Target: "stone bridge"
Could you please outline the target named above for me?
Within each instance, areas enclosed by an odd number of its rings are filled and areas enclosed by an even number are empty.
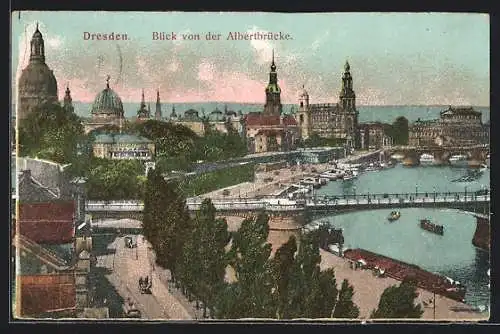
[[[433,154],[435,158],[442,161],[446,161],[451,156],[461,154],[469,156],[470,159],[481,161],[485,160],[490,151],[490,147],[487,143],[482,145],[460,146],[424,146],[420,147],[410,146],[395,146],[387,150],[392,154],[398,153],[411,158],[417,159],[424,153]]]

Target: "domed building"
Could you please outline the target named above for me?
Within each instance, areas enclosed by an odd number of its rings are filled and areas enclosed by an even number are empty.
[[[122,101],[118,94],[111,89],[109,83],[110,78],[108,75],[107,79],[106,88],[99,93],[96,97],[91,108],[91,121],[87,122],[84,126],[87,133],[95,129],[108,125],[112,125],[121,126],[124,119],[124,113]]]
[[[30,58],[28,66],[22,70],[18,83],[18,105],[17,118],[24,119],[38,106],[45,103],[58,103],[58,93],[57,82],[52,70],[48,66],[45,62],[44,43],[43,37],[38,28],[38,23],[36,29],[32,37],[30,45]]]

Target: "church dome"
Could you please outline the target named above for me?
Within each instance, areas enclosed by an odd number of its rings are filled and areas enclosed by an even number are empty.
[[[18,103],[19,107],[17,116],[21,119],[26,117],[34,108],[44,103],[53,103],[58,101],[58,93],[57,82],[52,70],[46,65],[45,60],[44,41],[41,33],[38,29],[38,25],[34,33],[30,45],[30,55],[29,64],[22,71],[18,83]]]
[[[114,92],[109,86],[109,76],[108,81],[106,88],[97,95],[92,106],[91,113],[94,114],[109,114],[121,116],[124,114],[123,105],[121,100],[117,93]]]
[[[40,62],[30,62],[26,68],[22,70],[18,85],[20,95],[35,95],[37,96],[55,98],[57,101],[58,93],[57,82],[52,70],[44,63]]]

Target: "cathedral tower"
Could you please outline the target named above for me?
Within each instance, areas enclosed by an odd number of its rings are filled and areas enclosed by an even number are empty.
[[[355,95],[353,88],[353,79],[350,72],[350,64],[346,61],[342,78],[342,85],[339,97],[339,101],[343,122],[343,127],[346,134],[347,145],[353,148],[359,148],[360,141],[358,125],[358,112],[356,108]]]
[[[34,108],[46,103],[58,103],[58,93],[57,82],[52,70],[45,64],[45,54],[43,37],[39,29],[37,23],[36,29],[32,37],[30,44],[30,56],[28,66],[22,72],[18,82],[18,99],[17,103],[18,113],[17,115],[18,119],[26,118],[28,114],[32,112]]]
[[[161,120],[162,118],[161,104],[160,99],[160,95],[159,90],[158,88],[157,93],[156,107],[155,114],[155,119],[157,120]]]
[[[282,106],[280,96],[281,91],[278,82],[275,62],[274,61],[274,49],[272,55],[272,60],[271,69],[269,77],[269,83],[265,90],[266,96],[266,100],[264,108],[264,115],[280,116],[282,112]]]
[[[353,88],[353,81],[352,77],[350,73],[350,64],[346,61],[344,68],[344,73],[342,77],[342,85],[340,95],[340,104],[342,108],[346,111],[351,111],[356,110],[355,103],[355,94]]]

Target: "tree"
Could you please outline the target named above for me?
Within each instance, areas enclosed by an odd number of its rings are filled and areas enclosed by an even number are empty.
[[[394,142],[394,144],[399,145],[406,145],[408,144],[409,134],[409,124],[408,119],[407,119],[403,116],[398,116],[392,125],[392,135]]]
[[[78,144],[84,139],[84,133],[80,118],[74,112],[68,111],[56,103],[46,103],[37,107],[24,119],[20,121],[19,134],[20,154],[26,156],[39,156],[60,163],[71,163],[78,157]]]
[[[196,270],[191,277],[195,277],[196,281],[193,287],[198,297],[203,301],[204,307],[204,317],[206,314],[206,309],[208,305],[212,308],[215,302],[217,293],[224,283],[225,271],[227,264],[225,247],[229,241],[229,235],[225,219],[216,219],[216,210],[210,199],[205,199],[202,203],[196,218],[193,235],[198,242],[198,246],[193,253],[196,268],[187,270]]]
[[[174,283],[176,280],[176,271],[182,252],[186,236],[189,232],[190,227],[190,218],[185,204],[185,200],[178,192],[178,187],[175,181],[171,181],[167,182],[163,177],[159,171],[153,170],[148,174],[147,188],[145,194],[145,201],[143,226],[146,238],[150,241],[155,251],[158,264],[165,268],[170,270]]]
[[[295,237],[291,236],[288,241],[279,248],[278,248],[272,261],[275,283],[276,281],[275,293],[277,296],[277,308],[276,315],[278,319],[289,318],[288,302],[290,295],[289,290],[290,282],[292,278],[292,270],[296,269],[294,265],[295,259],[295,254],[297,250],[297,245]]]
[[[414,302],[418,295],[416,291],[416,285],[411,281],[404,281],[398,286],[392,286],[385,289],[381,296],[377,309],[372,312],[371,318],[383,318],[387,319],[402,318],[421,318],[423,311],[421,304],[415,304]]]
[[[275,309],[272,297],[273,282],[269,257],[271,253],[271,246],[267,241],[269,230],[268,221],[269,217],[264,213],[260,213],[256,218],[249,218],[244,220],[238,230],[234,235],[232,245],[230,252],[232,265],[235,270],[237,282],[233,283],[225,288],[224,291],[229,290],[233,296],[237,298],[238,307],[243,313],[236,314],[232,313],[235,317],[245,317],[266,318],[275,317]],[[221,304],[227,306],[229,302],[224,299],[219,298],[218,301],[217,309],[225,308]]]
[[[333,318],[356,319],[359,315],[359,309],[354,303],[352,299],[354,293],[353,288],[350,284],[349,286],[348,280],[344,279],[342,283],[337,302],[335,306],[335,309],[333,313]]]

